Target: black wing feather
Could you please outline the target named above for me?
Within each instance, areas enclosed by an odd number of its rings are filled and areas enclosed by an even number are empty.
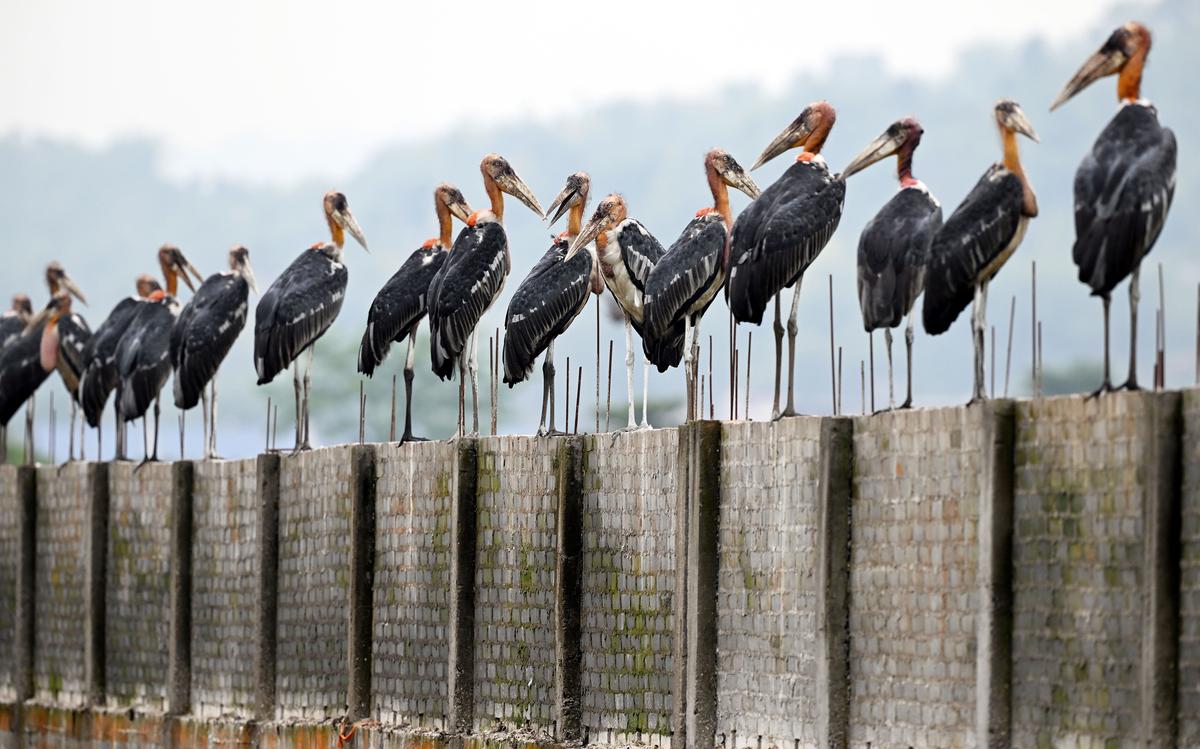
[[[40,347],[44,323],[11,342],[0,351],[0,425],[7,425],[11,418],[47,378],[50,373],[41,367],[40,354]]]
[[[82,356],[84,368],[80,381],[79,398],[87,423],[93,428],[99,426],[99,421],[110,394],[117,384],[117,373],[115,361],[117,347],[122,336],[144,301],[129,296],[119,302],[95,331],[84,347]]]
[[[431,284],[428,298],[431,341],[432,370],[444,381],[452,376],[455,364],[479,321],[501,292],[509,269],[506,234],[500,224],[491,221],[461,230],[450,254]]]
[[[699,316],[706,310],[695,308],[705,295],[709,296],[705,308],[711,303],[717,289],[724,280],[724,257],[729,236],[722,217],[715,212],[694,219],[687,225],[678,239],[654,266],[647,279],[644,297],[645,336],[659,337],[667,333],[673,324],[690,315]]]
[[[857,270],[858,292],[865,330],[869,332],[882,327],[891,328],[900,325],[924,287],[926,265],[932,240],[943,223],[941,206],[924,189],[906,188],[899,191],[865,226],[859,240]]]
[[[85,319],[76,312],[68,316],[60,319],[57,324],[59,337],[58,370],[66,388],[76,403],[80,400],[79,386],[85,367],[84,351],[93,334]]]
[[[400,343],[413,332],[427,311],[427,299],[431,282],[446,261],[447,253],[441,245],[430,248],[423,248],[416,250],[378,292],[369,310],[367,325],[360,345],[357,370],[370,378],[386,357],[392,343]]]
[[[327,330],[339,313],[343,302],[348,279],[347,267],[318,249],[311,249],[304,252],[280,275],[263,296],[256,308],[254,359],[259,385],[269,383]]]
[[[143,416],[148,408],[155,400],[171,373],[170,339],[176,316],[177,302],[169,296],[162,300],[143,304],[138,310],[117,347],[116,360],[118,383],[117,411],[125,422]]]
[[[618,227],[614,235],[621,251],[622,260],[635,287],[644,293],[646,282],[652,270],[665,253],[663,246],[645,227],[642,223],[634,219],[626,219]]]
[[[214,376],[245,325],[248,312],[249,285],[240,274],[224,273],[211,275],[201,286],[189,303],[181,312],[170,337],[170,358],[175,374],[173,393],[175,405],[184,410],[194,407],[199,400],[204,388]]]

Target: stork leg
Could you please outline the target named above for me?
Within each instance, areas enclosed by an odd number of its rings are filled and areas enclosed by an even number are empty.
[[[77,404],[73,396],[70,401],[69,428],[69,445],[68,462],[74,462],[75,458],[75,427]]]
[[[206,457],[208,460],[218,459],[216,430],[217,420],[217,404],[218,400],[217,375],[215,372],[211,384],[211,400],[210,404],[208,433],[209,445]]]
[[[303,382],[303,438],[301,450],[311,450],[310,412],[311,380],[311,369],[314,356],[315,342],[308,350],[307,358],[304,369]]]
[[[694,384],[692,378],[692,372],[694,360],[694,354],[692,344],[692,322],[690,316],[685,316],[685,334],[684,338],[685,344],[683,367],[685,378],[687,404],[685,412],[685,423],[693,421],[695,417],[695,401]]]
[[[907,377],[906,384],[907,388],[906,399],[900,406],[901,409],[907,409],[912,407],[912,387],[913,377],[912,373],[913,369],[912,353],[914,338],[914,313],[910,311],[905,332],[907,370]]]
[[[209,418],[209,407],[207,386],[201,388],[200,398],[202,422],[202,433],[203,452],[206,458],[209,444],[208,432]]]
[[[543,395],[541,419],[539,423],[538,436],[544,436],[556,433],[555,388],[554,384],[556,372],[553,361],[554,355],[554,341],[550,341],[545,353],[542,370],[543,378]],[[549,415],[548,427],[546,421],[547,411]]]
[[[556,370],[554,364],[554,343],[552,340],[547,347],[546,360],[543,367],[548,367],[548,378],[547,392],[549,396],[549,433],[556,433],[556,399],[555,380]]]
[[[469,370],[471,377],[471,390],[473,411],[472,412],[472,436],[477,436],[479,431],[478,382],[477,352],[478,334],[477,327],[471,334],[470,343],[470,354],[468,364]]]
[[[25,464],[31,465],[35,462],[34,417],[35,396],[31,396],[26,402],[25,425]]]
[[[416,329],[409,335],[409,342],[404,372],[406,407],[404,431],[400,443],[415,441],[425,441],[425,437],[415,437],[412,432],[412,388],[414,376],[415,342]]]
[[[894,375],[892,350],[893,344],[893,338],[891,328],[886,328],[884,333],[888,370],[888,406],[889,410],[894,409]]]
[[[794,387],[796,344],[796,338],[798,333],[797,316],[799,299],[803,277],[797,279],[787,327],[788,335],[789,361],[788,366],[788,392],[787,405],[782,416],[796,416],[794,405]]]
[[[626,351],[625,361],[627,373],[628,414],[627,429],[634,429],[637,425],[635,413],[634,372],[633,331],[631,319],[627,314],[625,317]],[[643,421],[645,421],[645,399],[643,405]]]
[[[1111,295],[1107,293],[1101,296],[1103,308],[1103,352],[1103,380],[1099,387],[1088,396],[1089,400],[1112,390],[1110,367],[1110,317]]]
[[[1137,310],[1140,297],[1139,288],[1140,265],[1132,272],[1129,290],[1130,314],[1130,348],[1129,371],[1126,382],[1119,389],[1134,391],[1140,390],[1137,380],[1136,354],[1137,350]]]
[[[301,451],[302,435],[302,418],[303,418],[301,401],[302,387],[301,361],[298,356],[293,362],[294,387],[295,405],[295,422],[294,453]]]
[[[974,305],[972,318],[972,333],[974,353],[974,376],[973,395],[969,403],[986,400],[987,396],[984,387],[984,334],[986,314],[985,308],[986,302],[986,284],[976,284],[974,298]]]
[[[467,355],[465,350],[458,356],[459,380],[459,401],[458,418],[455,436],[456,439],[465,435],[466,413],[465,415],[466,392],[467,362]]]
[[[114,441],[115,445],[114,460],[126,460],[125,444],[126,432],[122,418],[115,399],[114,400]]]
[[[781,319],[781,303],[780,294],[776,294],[775,299],[774,335],[775,343],[775,363],[774,396],[771,420],[777,420],[781,416],[780,407],[781,379],[783,327]]]
[[[0,425],[0,452],[0,466],[8,463],[8,440],[7,425]]]
[[[153,436],[153,447],[152,452],[148,460],[151,462],[157,462],[158,458],[157,454],[160,420],[160,404],[161,394],[155,400],[153,410],[154,421]]]
[[[639,429],[650,429],[651,425],[648,419],[648,385],[651,365],[648,358],[644,358],[643,377],[642,420]]]

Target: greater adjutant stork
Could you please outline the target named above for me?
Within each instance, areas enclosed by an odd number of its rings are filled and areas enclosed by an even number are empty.
[[[647,277],[644,294],[645,324],[644,336],[654,340],[667,336],[682,320],[686,339],[691,331],[691,342],[685,344],[684,363],[688,397],[687,420],[694,420],[698,379],[696,369],[699,341],[699,326],[702,316],[724,285],[730,263],[730,233],[734,222],[729,200],[729,187],[734,187],[754,199],[760,196],[761,190],[730,154],[717,147],[707,152],[704,161],[706,177],[713,199],[713,205],[702,208],[664,255],[656,262]]]
[[[538,356],[545,352],[543,367],[543,393],[538,435],[555,432],[554,389],[554,342],[585,308],[592,293],[599,294],[605,289],[597,267],[594,244],[588,245],[587,252],[577,253],[569,261],[565,260],[571,240],[579,235],[590,186],[590,178],[584,171],[568,176],[566,184],[549,206],[551,226],[564,214],[568,214],[568,229],[556,237],[547,251],[517,288],[505,313],[505,334],[503,351],[504,381],[510,387],[527,379]],[[549,427],[545,423],[549,401]]]
[[[1076,237],[1072,256],[1079,269],[1079,280],[1090,285],[1093,295],[1101,297],[1104,311],[1104,379],[1096,394],[1111,390],[1109,346],[1109,311],[1112,289],[1128,276],[1132,276],[1129,288],[1131,323],[1129,373],[1123,388],[1137,390],[1136,349],[1138,291],[1140,263],[1152,249],[1166,221],[1175,188],[1177,145],[1173,132],[1159,124],[1156,107],[1139,95],[1143,70],[1151,45],[1150,31],[1140,23],[1130,22],[1114,31],[1100,49],[1087,60],[1051,105],[1052,111],[1096,80],[1109,75],[1119,75],[1116,87],[1120,108],[1099,136],[1077,170],[1074,184]]]
[[[857,262],[857,286],[864,327],[869,334],[880,327],[884,328],[887,354],[889,408],[894,406],[892,345],[892,329],[898,326],[908,317],[905,338],[907,352],[907,396],[900,409],[912,406],[912,349],[914,333],[914,317],[911,313],[916,300],[924,288],[925,268],[933,238],[941,227],[943,218],[941,205],[924,184],[912,175],[912,159],[924,131],[916,118],[908,117],[894,123],[852,160],[842,173],[844,179],[892,155],[897,155],[897,175],[901,188],[865,226],[859,240]]]
[[[626,201],[618,194],[611,194],[600,201],[588,223],[573,241],[564,259],[569,262],[580,252],[594,242],[602,278],[625,316],[627,387],[629,400],[627,429],[635,429],[633,330],[641,336],[644,356],[642,428],[648,428],[648,389],[649,367],[652,362],[660,372],[679,364],[682,358],[685,339],[684,321],[680,320],[663,336],[652,338],[645,334],[644,301],[643,294],[649,273],[665,252],[661,244],[639,221],[628,217]]]
[[[408,341],[404,372],[406,412],[402,443],[422,439],[412,434],[412,391],[416,335],[420,322],[427,314],[427,299],[431,281],[445,261],[451,246],[453,216],[466,223],[472,211],[460,191],[452,185],[443,183],[434,190],[434,202],[439,228],[438,236],[425,241],[384,285],[374,299],[368,313],[367,326],[361,341],[358,357],[358,371],[370,378],[386,357],[392,344]]]
[[[736,321],[760,324],[768,301],[775,297],[774,331],[776,346],[775,391],[772,418],[795,415],[794,401],[795,340],[798,331],[796,317],[802,276],[831,238],[840,221],[845,195],[845,181],[832,175],[820,152],[836,120],[836,110],[828,102],[820,101],[810,105],[768,145],[752,170],[792,148],[803,149],[792,166],[741,213],[734,225],[731,240],[731,261],[726,290],[727,302]],[[795,285],[788,325],[789,353],[788,398],[786,408],[781,412],[779,406],[782,351],[781,290]]]
[[[173,397],[176,407],[183,411],[193,408],[200,400],[202,407],[205,460],[216,458],[217,370],[246,324],[249,291],[257,292],[256,280],[250,265],[248,248],[238,245],[230,250],[228,256],[230,270],[214,274],[204,281],[176,320],[170,338],[170,357],[174,375]]]
[[[165,279],[165,291],[158,290],[151,293],[146,303],[138,306],[117,345],[115,359],[118,380],[116,402],[119,421],[123,424],[139,418],[143,418],[144,462],[156,462],[159,426],[161,390],[170,376],[172,367],[170,352],[172,331],[180,312],[180,304],[176,296],[180,277],[193,293],[195,288],[191,275],[198,284],[203,278],[199,271],[186,259],[180,249],[172,245],[163,245],[158,252],[158,260]],[[153,403],[153,449],[146,435],[146,413]]]
[[[474,212],[457,238],[450,253],[430,284],[428,299],[433,371],[443,380],[452,378],[456,361],[459,367],[460,384],[459,433],[465,432],[465,381],[469,368],[473,406],[473,433],[478,433],[477,324],[500,295],[511,266],[507,237],[503,227],[505,193],[515,197],[541,218],[545,216],[534,194],[503,157],[493,153],[484,157],[480,167],[486,192],[490,201],[490,208]]]
[[[296,410],[295,450],[310,450],[309,413],[308,403],[311,381],[312,347],[331,325],[341,309],[348,280],[348,272],[343,260],[344,235],[348,231],[366,251],[366,240],[342,193],[330,190],[323,198],[323,208],[332,241],[315,244],[298,256],[264,293],[256,308],[254,352],[254,360],[259,386],[271,382],[277,374],[294,363],[294,386]],[[308,355],[302,378],[299,356],[307,350]]]
[[[1016,102],[1004,98],[995,105],[994,112],[1003,142],[1003,161],[993,164],[950,216],[934,238],[927,267],[923,314],[924,327],[931,336],[944,333],[973,299],[974,387],[971,402],[987,399],[984,387],[984,335],[986,327],[986,301],[988,284],[1021,243],[1029,221],[1038,214],[1036,197],[1021,165],[1016,135],[1021,134],[1037,142],[1038,138],[1031,124]]]
[[[15,294],[12,299],[11,307],[0,314],[0,350],[20,337],[33,314],[31,300],[26,294]]]

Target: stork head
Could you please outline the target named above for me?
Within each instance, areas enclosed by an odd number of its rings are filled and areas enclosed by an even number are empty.
[[[569,176],[563,189],[555,197],[547,210],[547,214],[551,227],[573,207],[586,205],[590,187],[590,177],[586,172],[580,171]]]
[[[1039,138],[1030,122],[1017,102],[1011,99],[1001,99],[996,104],[994,110],[997,123],[1002,132],[1014,133],[1023,135],[1038,143]]]
[[[893,123],[853,159],[842,172],[842,177],[846,178],[894,154],[911,154],[919,144],[924,131],[919,122],[914,117],[907,117]]]
[[[756,199],[761,194],[761,190],[750,176],[730,154],[721,148],[713,148],[705,155],[705,169],[711,175],[715,175],[725,185],[736,189],[744,193],[752,199]]]
[[[544,218],[545,214],[532,191],[504,158],[497,154],[493,153],[484,157],[481,163],[481,171],[484,177],[485,184],[492,183],[502,192],[511,195],[521,202],[540,217]]]
[[[149,274],[143,274],[138,276],[135,282],[135,286],[138,297],[145,299],[150,297],[153,292],[157,291],[161,291],[161,286],[155,278]]]
[[[435,190],[435,205],[441,205],[448,209],[452,215],[465,223],[470,217],[471,209],[460,190],[451,184],[442,182]]]
[[[65,290],[59,290],[52,295],[50,300],[46,306],[27,321],[24,332],[28,332],[38,327],[44,322],[54,325],[64,316],[70,315],[72,302],[70,293]]]
[[[1151,32],[1141,23],[1130,21],[1114,31],[1100,49],[1088,58],[1051,104],[1051,112],[1092,83],[1108,75],[1121,74],[1118,92],[1121,99],[1134,99],[1138,98],[1141,69],[1151,45]],[[1127,82],[1127,71],[1132,74]]]
[[[51,261],[46,268],[46,283],[52,296],[64,289],[75,296],[86,305],[87,301],[81,290],[68,275],[59,261]]]
[[[11,310],[21,319],[28,319],[32,314],[32,306],[30,298],[26,295],[17,293],[12,298]]]
[[[621,195],[614,193],[601,200],[593,214],[578,236],[572,241],[564,260],[569,260],[582,249],[596,240],[601,233],[615,228],[627,217],[627,207],[624,199]]]
[[[241,245],[235,245],[229,250],[228,257],[231,270],[245,280],[250,290],[258,294],[256,279],[249,260],[249,250],[245,247]]]
[[[355,218],[348,207],[348,203],[344,194],[335,190],[330,190],[324,195],[323,206],[327,221],[335,244],[340,248],[344,245],[344,232],[349,232],[365,251],[369,251],[365,237]]]
[[[818,154],[836,120],[836,109],[826,101],[819,101],[811,104],[767,146],[752,168],[756,169],[777,156],[793,148],[804,149],[797,159],[803,161],[811,160]]]
[[[174,294],[174,280],[181,278],[191,291],[195,292],[196,288],[189,274],[193,274],[197,282],[204,280],[200,273],[186,258],[178,247],[165,243],[158,251],[158,258],[164,277],[167,281],[167,289],[168,293]]]

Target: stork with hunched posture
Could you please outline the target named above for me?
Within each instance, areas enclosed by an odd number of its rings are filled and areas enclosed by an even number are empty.
[[[908,117],[894,123],[852,160],[842,173],[844,179],[892,155],[897,156],[897,175],[901,188],[865,226],[859,239],[857,265],[858,293],[864,328],[872,336],[875,329],[884,328],[888,368],[888,406],[894,407],[892,330],[908,318],[905,336],[907,359],[907,396],[900,409],[912,406],[912,349],[914,337],[913,305],[924,288],[925,268],[933,238],[941,227],[943,219],[941,205],[924,184],[912,175],[913,156],[924,132],[916,118]]]
[[[269,383],[282,371],[292,365],[296,413],[294,451],[311,450],[309,415],[313,346],[335,321],[343,303],[349,275],[343,257],[345,235],[348,231],[364,250],[368,249],[365,237],[350,209],[344,194],[330,190],[323,197],[323,211],[331,237],[331,242],[318,242],[300,254],[263,294],[256,308],[255,323],[254,362],[259,386]],[[302,377],[301,354],[306,354]]]
[[[931,335],[943,334],[973,299],[974,388],[971,403],[987,399],[984,385],[984,336],[986,328],[987,286],[1020,245],[1030,220],[1038,214],[1037,199],[1021,165],[1016,137],[1019,133],[1037,142],[1038,138],[1030,122],[1016,102],[1004,98],[995,105],[994,114],[1003,145],[1003,160],[992,165],[946,221],[934,238],[927,267],[922,315],[925,329]]]
[[[480,167],[486,193],[490,201],[490,208],[474,212],[457,238],[450,253],[430,284],[428,299],[433,371],[443,380],[451,379],[457,362],[460,377],[458,435],[465,434],[465,383],[469,371],[473,409],[472,434],[478,434],[477,324],[500,295],[511,266],[508,239],[504,229],[504,193],[515,197],[541,218],[544,213],[532,191],[504,158],[495,153],[483,157]]]
[[[1128,377],[1122,389],[1138,390],[1136,358],[1140,264],[1154,245],[1164,225],[1173,197],[1176,181],[1177,144],[1173,131],[1160,125],[1156,107],[1141,97],[1141,77],[1151,45],[1151,34],[1144,25],[1132,21],[1115,30],[1101,48],[1087,60],[1051,105],[1052,111],[1101,77],[1117,74],[1117,96],[1120,107],[1077,169],[1074,186],[1076,240],[1072,252],[1080,277],[1102,301],[1104,316],[1104,376],[1096,395],[1112,390],[1109,349],[1109,312],[1112,290],[1130,276],[1130,352]]]
[[[4,349],[7,345],[19,339],[33,314],[31,301],[26,294],[14,294],[11,307],[0,314],[0,350]],[[7,456],[7,425],[0,425],[0,463],[6,462]]]
[[[714,204],[699,210],[680,236],[655,264],[647,277],[644,294],[645,323],[643,336],[653,340],[669,335],[681,320],[684,324],[685,340],[692,338],[685,344],[684,363],[687,397],[687,421],[694,421],[698,382],[699,328],[702,316],[724,285],[730,263],[730,234],[734,221],[729,199],[729,186],[742,191],[753,200],[761,194],[759,188],[732,156],[722,149],[714,148],[704,156],[705,173]]]
[[[434,204],[439,227],[439,235],[425,241],[421,247],[414,251],[399,269],[384,285],[376,296],[368,312],[367,325],[361,341],[358,357],[358,371],[370,378],[387,355],[392,344],[407,341],[407,354],[403,370],[406,408],[404,430],[400,443],[424,440],[412,434],[412,392],[416,335],[420,322],[426,315],[428,294],[431,282],[446,260],[451,247],[453,217],[466,223],[472,211],[460,191],[452,185],[443,183],[434,190]]]
[[[796,162],[740,214],[732,230],[730,267],[725,297],[736,322],[760,324],[768,301],[775,299],[775,387],[772,419],[795,415],[794,394],[797,312],[802,276],[831,238],[841,218],[846,186],[842,177],[832,175],[820,152],[836,120],[836,110],[825,100],[811,104],[766,147],[753,169],[793,148],[802,148]],[[788,394],[786,407],[780,411],[780,393],[783,329],[780,296],[783,289],[795,286],[787,328],[789,345]]]

